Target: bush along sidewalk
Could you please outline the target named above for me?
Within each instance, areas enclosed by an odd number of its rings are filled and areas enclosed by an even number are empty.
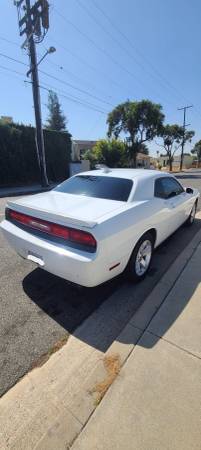
[[[40,183],[40,174],[35,141],[35,131],[34,127],[15,124],[2,124],[0,121],[0,187],[23,186]],[[67,132],[60,132],[49,130],[44,130],[44,136],[47,171],[48,179],[50,183],[54,183],[62,181],[69,177],[69,166],[71,151],[71,135]]]

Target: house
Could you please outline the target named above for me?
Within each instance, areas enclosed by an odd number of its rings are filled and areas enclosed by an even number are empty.
[[[184,154],[183,159],[183,168],[187,169],[192,167],[193,160],[193,156],[189,154]],[[160,155],[157,159],[158,164],[163,168],[165,168],[169,166],[168,161],[168,156],[166,155]],[[181,155],[175,155],[173,160],[172,167],[173,169],[177,169],[180,167]]]
[[[92,149],[95,145],[97,141],[89,140],[72,140],[72,144],[71,157],[72,161],[79,161],[81,160],[84,153],[88,150],[92,150]]]
[[[192,155],[188,154],[184,154],[183,159],[183,168],[184,168],[188,169],[192,167],[193,157]],[[173,164],[173,168],[178,168],[180,166],[181,156],[182,155],[175,155],[174,158]]]
[[[92,150],[95,145],[96,145],[97,141],[89,140],[72,140],[72,144],[71,157],[72,162],[79,162],[84,158],[82,158],[84,153],[88,150]],[[150,163],[151,157],[148,155],[142,153],[138,153],[137,156],[137,167],[146,168],[146,169],[150,168]]]
[[[88,150],[92,150],[92,149],[96,143],[96,141],[84,140],[72,140],[71,153],[71,161],[69,167],[70,176],[72,176],[76,174],[90,170],[90,162],[87,160],[83,160],[82,155]]]
[[[150,156],[142,153],[138,153],[137,156],[137,167],[139,168],[141,168],[139,167],[148,169],[150,168],[150,164],[151,158]]]

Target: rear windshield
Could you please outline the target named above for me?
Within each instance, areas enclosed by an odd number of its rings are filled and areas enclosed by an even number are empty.
[[[132,180],[121,178],[112,177],[104,176],[78,175],[67,180],[55,188],[56,191],[77,195],[81,195],[91,197],[96,197],[96,198],[113,200],[122,201],[127,201],[132,188],[133,183]]]

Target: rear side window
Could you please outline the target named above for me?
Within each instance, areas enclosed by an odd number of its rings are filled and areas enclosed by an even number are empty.
[[[183,188],[177,180],[171,177],[162,177],[155,180],[155,189],[154,193],[155,197],[163,198],[166,199],[179,195],[184,192]]]
[[[127,201],[131,191],[133,184],[132,180],[128,179],[112,177],[107,176],[83,175],[78,175],[63,182],[62,184],[55,188],[55,190],[60,192],[67,193],[75,195],[81,195],[85,196],[111,200],[122,201]]]

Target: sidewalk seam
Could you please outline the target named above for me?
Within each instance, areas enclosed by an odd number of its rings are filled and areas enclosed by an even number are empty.
[[[147,333],[158,338],[158,339],[162,340],[172,346],[175,347],[180,350],[184,352],[185,353],[189,354],[190,356],[194,356],[193,357],[198,359],[201,360],[201,357],[178,345],[166,339],[162,336],[160,336],[148,330],[146,330],[146,334]]]

